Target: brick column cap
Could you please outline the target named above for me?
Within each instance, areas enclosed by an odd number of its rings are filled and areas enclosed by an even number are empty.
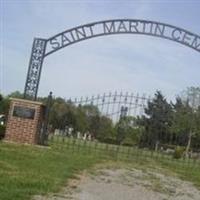
[[[11,101],[14,101],[26,103],[31,103],[32,104],[44,106],[44,103],[36,101],[29,100],[16,98],[10,98]]]

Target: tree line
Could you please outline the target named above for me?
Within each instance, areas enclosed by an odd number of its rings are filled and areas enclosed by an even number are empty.
[[[171,146],[183,146],[188,153],[191,149],[195,150],[200,150],[200,87],[190,87],[183,91],[181,94],[177,96],[175,101],[168,102],[160,90],[156,92],[153,98],[149,101],[147,106],[144,110],[144,114],[141,116],[121,116],[117,122],[102,114],[97,106],[91,105],[80,105],[76,106],[70,101],[68,101],[61,97],[53,98],[51,104],[51,109],[49,119],[49,123],[52,133],[56,129],[63,130],[63,134],[65,129],[72,128],[72,136],[76,137],[78,133],[84,134],[85,133],[89,133],[93,139],[103,142],[125,145],[144,147],[157,150],[159,148],[167,148]],[[0,114],[4,112],[7,116],[9,104],[9,97],[23,98],[23,95],[19,92],[15,92],[5,97],[0,94]],[[40,97],[38,100],[47,103],[47,98]]]

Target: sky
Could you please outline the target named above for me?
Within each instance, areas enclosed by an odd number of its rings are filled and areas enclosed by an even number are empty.
[[[60,96],[65,98],[76,97],[100,94],[112,91],[136,93],[151,95],[157,90],[161,90],[165,96],[170,99],[188,87],[193,86],[197,87],[200,86],[200,53],[181,44],[160,38],[152,37],[143,35],[127,34],[122,35],[114,35],[98,37],[71,45],[56,52],[46,57],[43,64],[38,96],[47,96],[51,90],[55,96]],[[135,19],[143,19],[157,21],[174,25],[200,35],[200,0],[154,0],[150,1],[144,0],[72,0],[0,0],[0,93],[6,95],[17,90],[23,93],[33,39],[35,37],[48,38],[73,27],[92,22],[110,19],[126,18]]]

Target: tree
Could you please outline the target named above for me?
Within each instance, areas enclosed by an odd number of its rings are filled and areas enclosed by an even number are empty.
[[[67,102],[63,99],[61,98],[55,98],[57,99],[53,99],[50,115],[49,120],[49,122],[53,127],[54,130],[55,128],[64,130],[66,126],[70,126],[74,127],[76,122],[75,119],[75,109],[73,105],[69,103],[65,103]]]
[[[96,138],[97,134],[97,130],[99,129],[100,123],[100,113],[98,107],[93,105],[85,105],[82,107],[85,114],[87,120],[88,130],[93,137]]]
[[[122,117],[116,125],[116,139],[118,144],[120,144],[133,145],[138,143],[140,139],[141,129],[142,128],[138,126],[138,123],[136,118],[131,116],[124,116],[126,117]]]
[[[189,104],[189,105],[191,109],[189,113],[188,112],[189,116],[188,120],[190,125],[190,127],[188,133],[188,139],[186,149],[186,155],[188,155],[191,145],[192,137],[196,137],[198,134],[198,130],[195,128],[198,127],[198,119],[196,119],[196,117],[198,118],[198,111],[200,104],[200,87],[188,87],[187,89],[183,91],[181,97],[185,103],[185,104]]]
[[[198,150],[199,149],[200,151],[200,105],[194,114],[194,126],[193,133],[194,133],[191,139],[191,146],[194,150]]]
[[[16,92],[13,92],[7,96],[2,96],[4,95],[0,94],[0,114],[4,114],[6,116],[6,120],[8,115],[10,103],[10,97],[17,98],[23,98],[23,94],[22,94],[18,91],[14,91]]]
[[[99,116],[99,125],[97,129],[95,131],[95,135],[96,139],[97,139],[102,142],[111,143],[115,143],[115,134],[112,120],[109,118],[105,116]]]
[[[83,133],[87,131],[89,126],[86,114],[82,106],[80,104],[76,109],[75,113],[76,123],[76,130]]]
[[[9,111],[9,109],[10,101],[8,97],[2,97],[4,96],[0,94],[0,114],[4,114],[6,117],[6,119]]]
[[[176,100],[175,104],[172,104],[173,110],[173,122],[171,127],[171,131],[174,136],[175,140],[174,143],[177,145],[186,146],[187,144],[188,139],[188,134],[190,131],[192,124],[191,116],[192,114],[192,109],[189,104],[188,102],[183,102],[183,100],[179,97],[177,97]]]
[[[147,108],[145,108],[145,115],[142,116],[140,124],[142,124],[145,128],[144,135],[142,136],[142,140],[141,140],[144,146],[148,146],[157,150],[159,143],[166,143],[169,137],[171,122],[172,124],[172,110],[171,106],[164,97],[160,91],[156,91],[155,95],[153,100],[148,102]]]
[[[15,91],[11,93],[7,96],[10,98],[10,97],[14,98],[18,98],[22,99],[24,97],[23,93],[22,93],[19,91]]]
[[[183,102],[187,103],[188,101],[189,105],[194,109],[192,110],[197,110],[200,105],[200,87],[188,87],[186,90],[182,91],[180,97],[183,101]]]

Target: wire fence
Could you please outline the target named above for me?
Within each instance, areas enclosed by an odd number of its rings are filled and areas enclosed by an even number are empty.
[[[184,169],[186,173],[189,173],[188,169],[192,168],[192,171],[200,171],[200,158],[185,158],[183,157],[178,159],[174,158],[173,153],[157,151],[142,148],[138,148],[137,146],[132,147],[128,146],[117,145],[104,143],[101,143],[97,141],[91,141],[79,139],[71,137],[60,136],[50,135],[49,138],[49,144],[56,145],[61,148],[67,148],[73,153],[84,153],[93,155],[100,158],[112,160],[127,161],[142,162],[140,161],[146,162],[150,161],[154,163],[158,162],[164,165],[168,166],[168,165],[172,166],[177,170],[181,170],[182,172]]]
[[[130,93],[110,93],[106,94],[72,99],[67,100],[68,104],[73,106],[73,110],[81,115],[73,117],[67,114],[68,118],[77,119],[61,128],[53,129],[48,138],[49,142],[55,144],[68,148],[73,152],[80,152],[91,153],[94,155],[109,159],[122,160],[148,161],[150,159],[161,162],[167,165],[173,165],[181,170],[191,168],[200,170],[200,135],[192,133],[194,123],[194,119],[198,120],[197,112],[192,112],[189,106],[182,106],[184,110],[177,115],[178,110],[173,110],[174,108],[161,97],[161,94],[157,93],[157,100],[153,99],[149,96]],[[170,125],[177,119],[183,121],[177,121],[174,127]],[[98,113],[93,113],[92,108],[98,108]],[[79,130],[84,124],[88,124],[84,130]],[[184,130],[177,131],[184,124]],[[149,106],[154,111],[146,111]],[[110,121],[106,118],[104,116],[108,117]],[[78,124],[79,120],[82,123]],[[85,117],[83,121],[83,116]]]

